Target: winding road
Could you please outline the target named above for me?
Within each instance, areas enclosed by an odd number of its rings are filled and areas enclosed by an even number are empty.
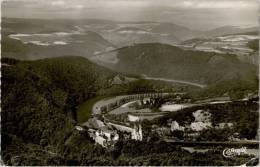
[[[138,96],[142,95],[146,95],[146,97],[150,97],[160,94],[160,96],[164,96],[170,94],[168,93],[146,93],[142,94],[138,94],[124,95],[117,96],[109,98],[106,98],[99,101],[94,104],[92,108],[92,114],[96,115],[97,114],[101,114],[101,110],[100,110],[102,106],[106,106],[112,103],[116,103],[116,102],[128,97],[132,97],[133,99],[129,101],[126,102],[126,103],[138,100],[139,99]]]
[[[157,77],[149,77],[145,75],[143,75],[143,79],[152,80],[156,80],[168,82],[177,83],[185,84],[195,86],[200,88],[204,88],[208,86],[206,85],[205,85],[197,83],[186,81],[181,80],[169,79]]]

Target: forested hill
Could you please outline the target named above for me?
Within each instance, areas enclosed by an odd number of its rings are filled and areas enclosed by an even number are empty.
[[[209,84],[223,81],[240,79],[243,80],[252,80],[257,74],[257,66],[247,64],[242,62],[237,59],[236,55],[226,54],[219,54],[212,52],[193,51],[185,50],[170,45],[157,43],[151,43],[149,44],[138,44],[119,50],[117,56],[119,60],[117,64],[114,67],[115,70],[127,72],[135,74],[144,74],[155,77],[160,77],[183,80],[205,84]]]
[[[86,59],[81,57],[68,56],[66,57],[61,57],[57,58],[45,59],[34,61],[18,61],[18,63],[6,65],[3,66],[3,79],[2,79],[4,86],[10,87],[13,83],[17,90],[21,83],[19,82],[13,82],[20,78],[25,82],[22,89],[30,89],[31,87],[25,83],[30,83],[25,79],[30,79],[32,84],[38,82],[49,87],[46,89],[42,88],[42,91],[47,90],[54,91],[58,98],[54,98],[54,104],[56,100],[60,101],[56,103],[63,104],[61,100],[69,99],[73,99],[76,103],[94,96],[97,91],[104,87],[108,86],[108,80],[113,77],[116,73],[94,64],[90,62]],[[5,95],[11,93],[12,89],[3,89],[3,97],[8,97]],[[3,60],[8,62],[8,58]],[[7,82],[12,82],[8,84]]]
[[[97,91],[108,86],[108,80],[115,75],[115,73],[91,63],[87,59],[79,57],[59,57],[61,58],[46,59],[34,61],[19,61],[11,59],[2,59],[2,77],[1,81],[2,99],[1,125],[2,129],[1,133],[2,137],[2,158],[6,164],[19,165],[17,164],[31,165],[35,163],[39,165],[44,163],[41,158],[47,158],[49,153],[43,147],[47,146],[51,147],[52,152],[56,152],[63,144],[74,128],[75,122],[73,118],[75,118],[76,107],[82,102],[96,95]],[[15,156],[18,156],[18,160],[14,160]],[[39,155],[35,155],[37,151]]]

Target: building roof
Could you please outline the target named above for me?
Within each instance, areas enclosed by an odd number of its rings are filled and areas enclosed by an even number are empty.
[[[106,125],[101,121],[96,118],[92,118],[90,119],[85,123],[82,125],[89,127],[89,128],[100,129],[98,128],[102,127]]]

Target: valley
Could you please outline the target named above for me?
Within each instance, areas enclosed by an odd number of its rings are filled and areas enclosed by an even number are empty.
[[[258,43],[259,36],[255,32],[256,28],[222,27],[210,30],[198,30],[172,23],[148,21],[144,22],[116,21],[96,19],[59,19],[55,20],[2,18],[2,56],[1,61],[2,85],[1,140],[3,145],[1,155],[5,164],[12,165],[141,165],[204,165],[208,163],[212,165],[242,165],[257,156],[259,126],[258,128],[259,107],[258,86],[259,82],[258,71]],[[227,147],[237,147],[244,146],[250,151],[231,160],[222,156],[223,150]],[[207,157],[200,161],[200,156]]]

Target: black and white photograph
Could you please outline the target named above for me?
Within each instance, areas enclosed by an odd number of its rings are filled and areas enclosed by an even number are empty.
[[[259,166],[259,19],[260,21],[259,0],[1,0],[1,115],[0,166],[242,166]]]

